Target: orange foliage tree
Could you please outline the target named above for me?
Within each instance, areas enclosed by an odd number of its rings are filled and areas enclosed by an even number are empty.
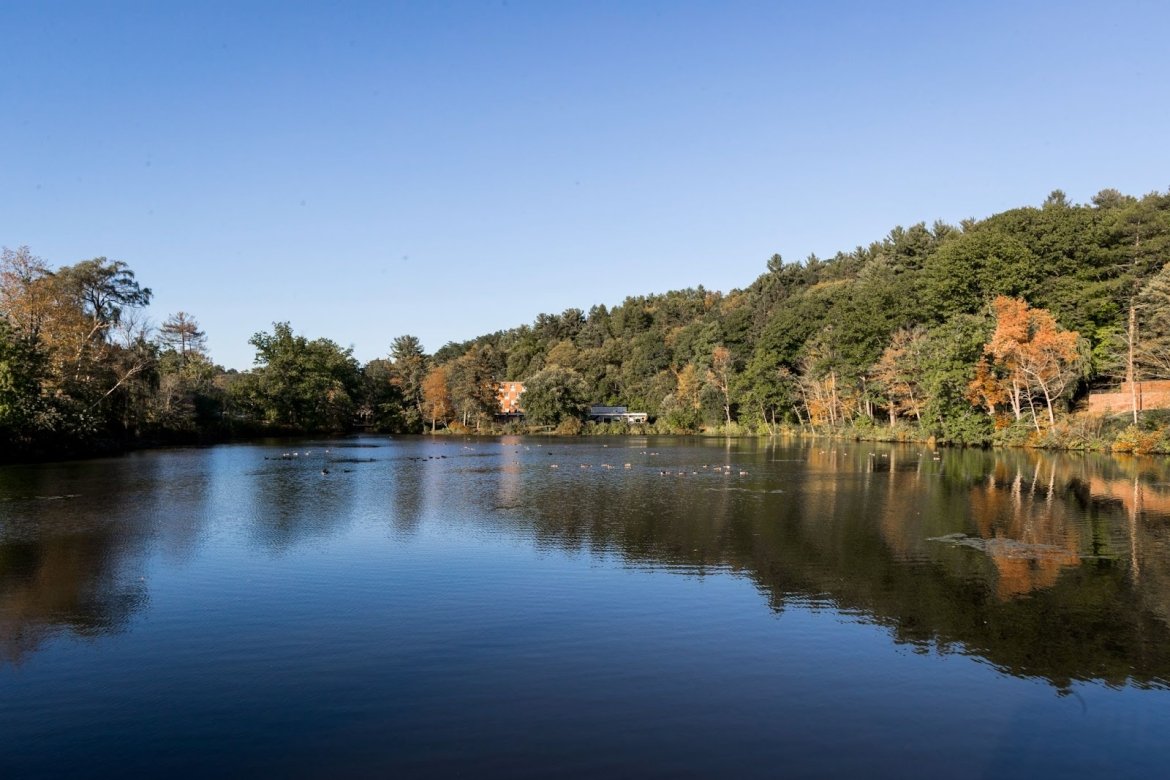
[[[432,369],[426,374],[421,386],[422,400],[422,409],[426,417],[430,419],[432,426],[432,434],[436,429],[438,419],[447,422],[454,413],[448,386],[448,372],[444,366],[439,366]]]
[[[1024,402],[1029,405],[1035,425],[1040,429],[1034,401],[1042,396],[1046,408],[1049,425],[1055,424],[1053,404],[1083,373],[1081,339],[1076,332],[1062,329],[1048,310],[1030,307],[1023,299],[1000,296],[993,302],[996,318],[996,329],[984,349],[984,356],[969,387],[969,398],[994,413],[995,405],[1007,399],[1017,420],[1022,418]]]

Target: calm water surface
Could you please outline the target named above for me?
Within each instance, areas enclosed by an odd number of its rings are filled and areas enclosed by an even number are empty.
[[[832,444],[657,440],[428,440],[371,438],[146,452],[118,459],[0,469],[0,776],[233,775],[256,771],[275,776],[873,776],[910,777],[1163,776],[1170,761],[1170,476],[1158,462],[1110,458]]]

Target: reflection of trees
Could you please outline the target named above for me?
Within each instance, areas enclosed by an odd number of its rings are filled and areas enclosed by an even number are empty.
[[[145,606],[147,595],[145,584],[131,570],[145,553],[146,530],[139,525],[122,521],[123,508],[116,503],[127,495],[99,495],[97,488],[102,465],[74,464],[51,469],[9,470],[0,481],[0,494],[10,497],[0,514],[0,661],[18,663],[52,636],[63,631],[87,638],[122,630],[133,614]],[[83,495],[68,497],[70,490],[79,490]]]
[[[692,576],[725,569],[751,577],[774,610],[793,602],[828,603],[887,625],[899,641],[963,648],[1014,674],[1038,676],[1060,686],[1079,679],[1165,685],[1170,679],[1170,480],[1146,461],[1022,452],[944,451],[833,445],[778,448],[705,444],[691,448],[663,445],[660,458],[637,457],[638,446],[605,450],[558,445],[556,457],[507,445],[485,446],[443,460],[437,444],[426,461],[398,460],[389,472],[362,466],[321,476],[318,463],[276,461],[209,486],[202,468],[161,456],[0,474],[0,495],[20,498],[0,504],[0,657],[17,662],[55,632],[92,636],[122,628],[147,599],[135,569],[149,544],[186,549],[200,533],[196,518],[210,506],[239,510],[256,542],[275,550],[337,533],[352,519],[355,506],[384,506],[399,532],[409,532],[433,509],[479,506],[498,522],[548,548],[621,556],[629,565],[672,569]],[[588,452],[593,468],[581,469],[567,459]],[[734,477],[713,472],[716,465],[736,467]],[[38,500],[75,491],[82,499]],[[444,520],[478,522],[478,512]]]
[[[1001,459],[996,460],[991,472],[982,483],[972,486],[969,492],[970,510],[978,538],[987,542],[982,547],[996,569],[996,597],[1004,599],[1054,585],[1064,568],[1080,566],[1082,541],[1077,521],[1079,507],[1057,499],[1056,459],[1036,459],[1034,464],[1016,463],[1013,467]]]
[[[1123,463],[1107,458],[1015,452],[949,451],[936,455],[907,448],[876,449],[836,446],[794,448],[781,455],[801,462],[769,465],[766,452],[738,456],[756,458],[751,477],[724,482],[718,478],[562,473],[556,479],[532,478],[506,488],[515,508],[495,513],[545,544],[565,549],[620,553],[630,564],[672,568],[693,574],[720,567],[750,575],[777,610],[787,600],[827,601],[842,609],[861,612],[890,627],[899,641],[961,647],[1014,674],[1038,676],[1062,687],[1077,679],[1097,679],[1111,684],[1170,685],[1170,559],[1152,552],[1163,549],[1170,513],[1152,512],[1149,507],[1170,501],[1170,493]]]
[[[120,574],[122,548],[105,528],[92,533],[49,535],[33,540],[0,542],[0,571],[5,572],[0,582],[0,660],[16,663],[33,651],[49,636],[61,630],[67,630],[81,636],[91,637],[119,630],[146,601],[145,585],[140,582],[128,582]]]
[[[356,480],[326,459],[322,450],[317,456],[291,461],[271,462],[258,472],[249,475],[248,498],[250,505],[249,517],[253,539],[261,545],[277,552],[284,552],[308,540],[328,538],[338,533],[351,521]],[[330,466],[339,473],[322,474],[321,469]]]

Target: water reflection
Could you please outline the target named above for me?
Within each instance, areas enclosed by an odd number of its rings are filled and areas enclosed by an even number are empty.
[[[1043,678],[1064,689],[1074,680],[1100,680],[1113,685],[1163,686],[1170,678],[1170,558],[1165,554],[1170,498],[1163,474],[1148,461],[1025,452],[944,451],[852,446],[751,447],[725,452],[733,474],[713,471],[714,454],[709,448],[673,449],[658,443],[660,458],[640,461],[633,472],[597,471],[607,453],[566,451],[553,478],[532,476],[517,486],[515,474],[501,467],[493,500],[497,519],[543,544],[563,549],[618,553],[631,565],[669,568],[698,574],[718,568],[751,576],[775,610],[792,600],[826,604],[888,624],[899,641],[978,654],[1012,674]]]
[[[459,530],[505,535],[551,551],[617,557],[629,567],[671,570],[690,577],[725,571],[751,579],[773,611],[791,604],[823,604],[888,626],[897,641],[928,649],[955,650],[981,656],[1007,673],[1041,678],[1062,689],[1079,679],[1114,685],[1165,686],[1170,679],[1170,483],[1162,466],[1150,460],[1022,452],[954,451],[822,443],[698,442],[629,439],[589,442],[511,439],[497,441],[409,440],[350,450],[308,459],[282,459],[277,445],[141,454],[128,459],[0,470],[0,658],[16,663],[59,631],[89,637],[124,628],[149,602],[144,572],[155,550],[173,567],[230,549],[281,555],[372,529],[392,528],[399,541]]]
[[[270,461],[248,474],[250,487],[246,516],[250,522],[252,537],[257,545],[277,553],[284,552],[311,539],[325,539],[342,532],[354,518],[355,480],[322,455],[315,460]]]
[[[125,493],[102,490],[104,468],[97,464],[69,464],[53,467],[0,469],[0,663],[19,664],[51,637],[63,631],[86,639],[122,630],[148,602],[148,592],[139,567],[151,532],[136,485],[150,482],[153,475],[148,464],[135,476],[123,473],[130,487]]]

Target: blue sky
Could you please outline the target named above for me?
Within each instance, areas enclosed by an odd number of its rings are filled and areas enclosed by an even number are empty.
[[[308,337],[332,337],[364,361],[386,355],[395,335],[415,333],[428,349],[528,322],[537,314],[692,286],[726,290],[751,283],[776,251],[792,261],[867,244],[898,224],[980,217],[1014,206],[1040,203],[1056,187],[1081,203],[1106,186],[1136,195],[1170,186],[1170,70],[1164,62],[1170,6],[1157,2],[806,3],[660,2],[83,3],[0,0],[0,99],[0,245],[28,245],[54,267],[101,255],[126,261],[154,292],[153,319],[184,309],[203,323],[214,359],[231,368],[252,365],[251,334],[284,319]]]

